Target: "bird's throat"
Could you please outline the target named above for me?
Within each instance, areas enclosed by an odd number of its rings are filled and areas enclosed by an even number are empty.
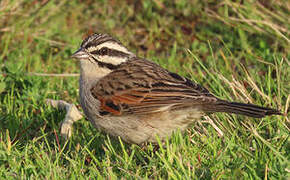
[[[101,67],[97,64],[96,63],[92,63],[88,60],[80,60],[80,83],[84,85],[85,84],[90,86],[93,84],[94,84],[102,78],[111,72],[111,70],[107,68],[103,67]]]

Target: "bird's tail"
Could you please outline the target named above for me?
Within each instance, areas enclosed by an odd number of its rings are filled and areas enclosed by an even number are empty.
[[[222,112],[238,114],[244,115],[257,118],[260,118],[271,115],[281,115],[281,112],[277,110],[263,107],[252,104],[239,103],[235,102],[231,102],[222,100],[219,100],[215,103],[217,104],[212,105],[212,104],[207,106],[207,105],[203,107],[205,112]]]

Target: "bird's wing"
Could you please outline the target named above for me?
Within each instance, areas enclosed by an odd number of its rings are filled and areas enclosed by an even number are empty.
[[[182,77],[177,74],[167,71],[160,66],[150,61],[144,59],[136,58],[125,63],[121,64],[119,68],[115,70],[103,78],[91,88],[91,94],[101,102],[101,108],[100,110],[102,114],[120,115],[129,114],[145,114],[193,106],[201,106],[205,104],[210,104],[219,100],[211,94],[208,90],[186,78]]]

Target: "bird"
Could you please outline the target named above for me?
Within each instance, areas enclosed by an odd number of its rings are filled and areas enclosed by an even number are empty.
[[[281,115],[280,111],[270,108],[263,107],[252,104],[233,102],[221,99],[215,96],[202,86],[185,77],[179,75],[164,68],[152,61],[139,57],[130,51],[117,39],[107,34],[101,34],[95,33],[84,39],[79,48],[71,57],[79,60],[80,64],[79,94],[80,100],[80,104],[86,117],[90,120],[94,127],[114,137],[120,137],[123,141],[132,144],[157,143],[157,137],[162,141],[171,136],[173,132],[179,130],[182,132],[189,128],[192,123],[199,119],[206,113],[211,113],[220,112],[238,114],[256,118],[261,118],[272,115]]]

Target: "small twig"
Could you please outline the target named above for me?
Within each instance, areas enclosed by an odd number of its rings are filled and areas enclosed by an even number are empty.
[[[56,77],[75,77],[80,75],[77,73],[70,73],[72,74],[68,73],[57,74],[53,73],[40,73],[31,72],[27,73],[27,75],[32,76],[41,76]]]
[[[6,28],[2,28],[1,27],[0,32],[7,32],[11,31],[12,28],[8,27],[4,27]]]
[[[49,39],[48,39],[34,35],[32,35],[34,39],[35,38],[36,39],[45,41],[51,44],[52,45],[67,46],[67,44],[62,42],[57,41]]]
[[[59,74],[51,73],[41,73],[31,72],[27,72],[29,73],[25,73],[25,75],[30,76],[37,76],[52,77],[76,77],[80,75],[79,73],[63,73]],[[7,75],[6,73],[0,73],[0,75],[4,76],[8,76]]]

